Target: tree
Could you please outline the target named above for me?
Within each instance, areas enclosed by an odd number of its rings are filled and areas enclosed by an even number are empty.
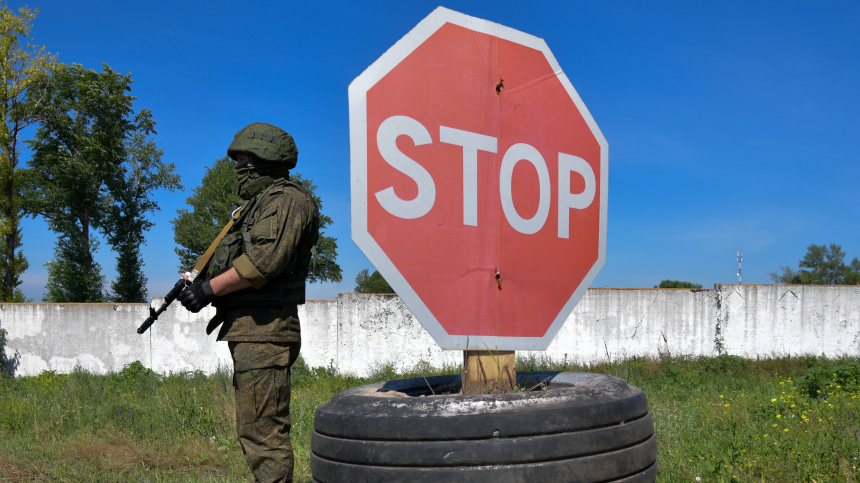
[[[177,210],[177,217],[170,221],[174,227],[174,240],[178,246],[174,249],[180,260],[179,271],[189,270],[203,254],[220,231],[230,218],[230,207],[238,202],[237,189],[238,185],[233,172],[234,162],[227,156],[217,159],[211,167],[207,167],[200,185],[193,188],[192,193],[185,201],[190,206],[190,210],[184,208]]]
[[[342,268],[336,263],[337,251],[337,242],[336,238],[325,236],[324,231],[333,221],[330,217],[322,213],[322,200],[316,193],[317,185],[314,185],[312,179],[303,179],[302,174],[297,172],[291,175],[291,178],[301,183],[306,190],[310,192],[320,211],[320,235],[316,245],[317,257],[315,268],[312,261],[311,271],[307,279],[312,283],[319,281],[338,283],[342,281]]]
[[[126,192],[138,178],[134,173],[141,168],[133,166],[144,154],[134,152],[136,148],[157,150],[143,141],[149,134],[155,134],[151,113],[144,108],[136,113],[131,105],[136,98],[128,94],[132,82],[130,74],[120,75],[104,64],[101,72],[86,69],[80,65],[65,66],[59,63],[47,85],[46,104],[35,138],[27,142],[33,153],[28,164],[31,168],[25,191],[28,213],[44,217],[51,229],[60,235],[55,252],[56,259],[48,263],[49,285],[45,301],[92,302],[104,300],[103,281],[99,265],[93,261],[93,254],[99,245],[93,236],[93,229],[102,229],[110,243],[119,246],[120,256],[128,256],[127,245],[110,233],[121,224],[131,225],[132,232],[148,225],[138,223],[143,214],[158,207],[147,199],[153,186],[150,182],[130,193]],[[144,176],[159,173],[160,153],[153,162],[154,171],[139,171],[137,175]]]
[[[146,302],[146,278],[143,271],[143,263],[140,248],[145,243],[144,232],[149,230],[154,224],[144,216],[160,209],[158,205],[151,197],[153,191],[162,188],[172,191],[182,188],[179,175],[174,173],[175,167],[173,163],[165,164],[160,160],[164,152],[159,150],[153,140],[148,138],[144,132],[135,132],[126,143],[126,159],[122,166],[123,176],[111,180],[110,190],[113,200],[105,224],[105,228],[107,239],[117,252],[117,278],[111,285],[113,300],[119,302]]]
[[[848,284],[856,284],[860,285],[860,260],[856,256],[852,261],[849,267],[849,271],[845,278],[843,283]]]
[[[24,296],[18,287],[21,283],[20,277],[28,267],[28,262],[20,249],[22,241],[19,225],[24,212],[24,205],[21,198],[21,189],[27,171],[19,167],[21,132],[36,121],[43,106],[47,79],[56,62],[55,57],[45,51],[45,47],[36,47],[29,44],[32,22],[38,12],[25,7],[20,8],[17,15],[4,4],[0,9],[0,77],[0,114],[3,118],[0,124],[0,301],[15,302],[24,301]]]
[[[672,280],[666,280],[661,281],[659,285],[655,285],[654,288],[680,288],[701,289],[703,285],[684,281]]]
[[[59,237],[54,252],[55,258],[45,264],[48,271],[47,291],[43,298],[44,301],[57,303],[80,302],[101,302],[106,300],[104,289],[105,278],[101,273],[101,268],[99,264],[91,260],[89,265],[83,263],[91,253],[95,252],[98,246],[98,242],[94,237],[85,242],[81,232],[76,226],[68,227],[63,227],[61,222],[54,222],[58,230],[62,230],[67,235]]]
[[[174,239],[178,246],[175,250],[180,260],[179,271],[186,270],[194,265],[230,218],[230,208],[235,207],[240,200],[237,195],[238,184],[233,171],[235,163],[228,156],[216,160],[212,167],[207,167],[200,185],[192,189],[192,195],[185,200],[191,209],[177,209],[177,217],[170,222],[174,225]],[[324,230],[332,223],[332,218],[322,213],[322,200],[316,193],[316,186],[311,179],[304,179],[301,173],[294,172],[289,177],[301,183],[304,188],[310,192],[320,210],[320,236],[317,243],[317,256],[316,265],[312,262],[308,278],[308,282],[340,282],[342,278],[342,270],[336,261],[337,253],[337,239],[324,234]]]
[[[0,326],[0,378],[4,375],[13,376],[20,362],[20,354],[16,352],[14,356],[7,356],[6,352],[7,338],[8,332]]]
[[[371,275],[368,269],[364,269],[360,271],[356,277],[356,285],[354,289],[355,293],[361,293],[390,294],[394,294],[395,292],[379,272],[375,270]]]
[[[770,276],[775,283],[792,284],[826,284],[831,285],[860,282],[860,259],[855,257],[852,261],[850,266],[845,264],[844,260],[846,255],[839,244],[830,244],[829,246],[812,244],[807,247],[807,252],[798,264],[800,270],[794,270],[788,266],[780,266],[781,274],[771,273]]]

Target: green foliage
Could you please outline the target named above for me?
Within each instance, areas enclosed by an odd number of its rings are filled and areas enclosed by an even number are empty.
[[[207,167],[200,185],[193,188],[192,193],[186,200],[191,209],[177,209],[177,217],[170,221],[174,226],[174,239],[177,245],[175,251],[180,260],[179,270],[183,271],[193,266],[206,250],[217,235],[230,218],[230,207],[235,208],[239,200],[237,196],[238,184],[233,171],[235,163],[228,156],[216,160],[212,167]],[[336,262],[337,252],[337,238],[325,236],[324,231],[332,222],[331,218],[322,213],[322,200],[316,193],[316,187],[311,179],[304,179],[301,173],[295,172],[289,177],[300,182],[311,194],[319,207],[321,216],[320,235],[317,245],[317,261],[315,267],[312,262],[308,282],[340,282],[342,278],[342,270]]]
[[[750,365],[750,361],[742,357],[726,354],[722,354],[712,358],[703,358],[701,361],[703,374],[727,375],[731,376],[736,374],[740,375],[747,371]]]
[[[200,468],[206,468],[204,481],[209,481],[212,473],[220,475],[224,481],[243,482],[247,467],[236,439],[233,424],[235,420],[231,372],[220,372],[207,376],[199,372],[178,373],[161,376],[134,362],[118,373],[94,375],[80,369],[70,374],[57,374],[48,370],[37,377],[1,378],[0,385],[0,452],[3,456],[0,474],[14,474],[21,456],[31,461],[36,452],[54,463],[38,462],[44,469],[32,474],[45,481],[186,481]],[[24,475],[34,468],[24,466]]]
[[[850,361],[833,367],[823,367],[819,365],[814,365],[807,369],[806,375],[799,379],[797,386],[804,395],[813,398],[828,398],[835,393],[844,392],[850,394],[857,394],[860,380],[860,364],[854,361]]]
[[[518,361],[518,371],[527,365],[537,370],[565,370],[598,372],[621,377],[647,394],[658,440],[658,481],[856,481],[858,474],[853,459],[860,450],[859,430],[860,406],[856,392],[859,381],[851,370],[841,372],[840,366],[855,367],[857,358],[834,360],[812,357],[748,360],[726,355],[715,358],[667,357],[659,359],[636,358],[586,366],[530,358]],[[848,372],[843,385],[831,380],[827,396],[814,398],[803,392],[800,382],[811,366],[824,373]]]
[[[207,167],[200,185],[193,188],[192,193],[185,201],[190,206],[190,210],[184,208],[177,210],[177,217],[170,221],[174,227],[174,240],[178,246],[174,249],[180,260],[179,271],[186,271],[195,264],[230,218],[230,208],[239,201],[236,194],[238,185],[233,172],[234,162],[227,156],[217,159],[211,167]]]
[[[849,265],[845,265],[846,254],[838,244],[820,245],[811,244],[807,248],[807,252],[799,262],[799,270],[794,270],[788,266],[780,266],[781,274],[771,272],[770,276],[775,283],[792,284],[825,284],[829,285],[846,284],[855,284],[860,283],[860,260],[856,256]]]
[[[29,267],[29,262],[25,257],[21,248],[21,230],[15,227],[15,234],[8,237],[2,237],[3,227],[18,226],[21,216],[13,215],[6,218],[15,222],[8,225],[0,224],[0,261],[6,262],[0,265],[0,277],[4,284],[0,286],[0,301],[17,303],[24,302],[31,302],[32,299],[25,297],[19,286],[22,282],[21,276]],[[7,281],[9,285],[5,285]]]
[[[860,452],[860,405],[857,398],[857,358],[834,360],[812,357],[747,360],[732,355],[714,358],[668,357],[653,359],[641,357],[591,365],[531,357],[518,359],[517,370],[560,370],[603,373],[623,378],[646,393],[658,440],[658,482],[708,481],[855,481],[858,475],[853,458]],[[235,411],[230,371],[220,371],[208,376],[195,372],[161,375],[151,372],[138,362],[128,365],[122,372],[99,376],[79,370],[67,375],[45,372],[37,377],[0,378],[0,472],[21,481],[213,481],[245,482],[250,475],[235,436]],[[339,392],[355,386],[392,379],[458,373],[459,368],[433,368],[424,363],[400,373],[391,365],[380,367],[370,379],[340,374],[331,368],[310,368],[298,361],[292,370],[291,437],[296,457],[295,481],[310,481],[310,444],[315,410]],[[828,375],[826,396],[813,397],[803,392],[801,381],[814,370]]]
[[[29,45],[32,23],[38,12],[22,6],[17,14],[4,4],[0,8],[0,106],[0,203],[0,301],[13,302],[26,301],[18,287],[21,283],[20,277],[29,265],[21,250],[20,220],[24,214],[26,205],[21,195],[22,185],[27,175],[26,170],[19,167],[21,132],[38,119],[43,106],[46,79],[57,60],[42,47]]]
[[[317,185],[313,184],[313,179],[304,179],[301,173],[296,172],[291,175],[291,178],[301,183],[304,188],[310,192],[320,211],[320,236],[317,243],[317,257],[316,266],[311,265],[311,270],[308,277],[308,281],[312,283],[317,282],[327,282],[338,283],[342,281],[342,268],[336,263],[337,251],[337,242],[336,238],[325,236],[324,231],[333,221],[330,217],[322,213],[322,200],[316,193]]]
[[[142,233],[138,236],[132,236],[116,244],[117,256],[117,279],[111,283],[111,293],[106,295],[106,299],[116,302],[141,303],[147,302],[147,296],[146,285],[148,280],[144,273],[142,257],[139,244],[135,244],[133,240],[143,238]],[[118,231],[110,234],[114,237],[118,237],[122,232]]]
[[[291,367],[291,385],[298,386],[310,385],[327,378],[336,377],[337,371],[332,367],[308,367],[300,354],[296,361]]]
[[[661,281],[659,285],[655,285],[654,288],[680,288],[701,289],[703,285],[684,281],[672,280],[666,280]]]
[[[150,369],[145,367],[140,361],[135,361],[128,364],[119,372],[119,376],[122,377],[135,379],[139,378],[158,377],[156,373]]]
[[[371,275],[368,269],[363,269],[357,274],[355,281],[356,284],[354,289],[355,293],[395,294],[395,292],[379,272],[375,270]]]
[[[88,246],[84,246],[84,242],[80,234],[73,229],[68,229],[69,237],[58,239],[54,253],[55,259],[45,263],[48,274],[48,280],[43,300],[47,302],[61,303],[78,302],[102,302],[106,300],[104,289],[105,277],[101,274],[100,265],[96,262],[85,263],[90,254],[96,251],[98,246],[98,241],[94,239],[88,240]]]
[[[19,361],[19,354],[16,353],[14,357],[9,357],[6,353],[7,338],[8,332],[0,326],[0,379],[5,376],[14,376],[15,370],[17,369]]]
[[[178,174],[174,173],[175,167],[173,163],[166,164],[161,161],[163,151],[158,149],[154,141],[141,132],[135,132],[126,142],[126,157],[121,167],[123,172],[122,176],[111,180],[110,190],[114,201],[109,210],[105,223],[107,239],[117,252],[117,279],[111,285],[112,292],[111,300],[119,302],[147,302],[146,284],[140,247],[145,244],[144,233],[152,227],[153,223],[146,218],[146,214],[159,210],[158,203],[151,197],[154,191],[160,189],[172,191],[183,188]]]
[[[142,268],[139,247],[143,240],[142,233],[152,225],[142,217],[159,208],[150,198],[152,190],[163,187],[170,189],[178,187],[178,177],[170,172],[173,166],[160,163],[161,153],[147,136],[155,133],[151,114],[146,108],[135,112],[132,105],[136,98],[130,95],[132,81],[129,73],[123,76],[104,64],[100,73],[76,64],[69,66],[59,64],[46,84],[46,103],[35,138],[26,142],[34,153],[28,164],[31,168],[24,192],[29,214],[42,216],[52,230],[60,235],[55,253],[57,258],[49,263],[49,289],[45,301],[92,302],[104,300],[103,279],[92,255],[97,246],[93,239],[92,229],[100,229],[117,251],[120,280],[113,286],[117,292],[113,299],[121,301],[142,301],[144,278],[140,272]],[[72,286],[81,274],[88,285],[82,289]]]

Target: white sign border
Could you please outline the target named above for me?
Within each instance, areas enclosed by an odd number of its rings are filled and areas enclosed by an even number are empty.
[[[439,6],[370,66],[349,85],[349,106],[352,239],[379,271],[442,349],[463,350],[546,350],[574,308],[605,264],[608,197],[608,143],[585,105],[543,39],[485,20],[473,17]],[[478,32],[497,37],[541,51],[585,120],[600,147],[600,207],[598,259],[559,313],[543,337],[510,337],[449,335],[367,230],[367,91],[447,22]]]

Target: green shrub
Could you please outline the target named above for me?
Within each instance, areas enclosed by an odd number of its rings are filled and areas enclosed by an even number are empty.
[[[620,377],[646,392],[658,439],[659,482],[713,481],[860,481],[855,458],[860,454],[860,359],[808,357],[748,360],[726,355],[717,357],[624,358],[587,366],[539,357],[518,359],[518,370],[563,370],[602,373]],[[0,474],[11,481],[224,482],[245,482],[250,475],[235,436],[232,374],[228,368],[210,375],[194,372],[158,375],[136,362],[111,375],[95,375],[81,369],[65,375],[48,371],[36,377],[0,378]],[[392,379],[458,373],[459,368],[433,368],[424,362],[405,370],[383,365],[371,379],[337,373],[333,368],[310,368],[301,358],[293,367],[291,406],[291,436],[296,457],[295,482],[310,482],[310,444],[315,410],[341,391],[363,384]]]
[[[0,373],[4,372],[7,360],[5,353],[7,331],[0,326]]]
[[[722,354],[712,358],[702,358],[702,372],[706,374],[740,374],[748,368],[750,363],[746,358],[726,354]]]
[[[128,364],[120,371],[119,376],[136,378],[137,377],[145,377],[158,376],[153,371],[147,368],[139,361],[135,361]]]
[[[849,361],[833,367],[829,367],[813,366],[807,369],[806,375],[801,378],[798,383],[798,387],[803,394],[813,398],[827,398],[835,389],[849,394],[857,394],[860,382],[860,364],[853,361]]]
[[[13,376],[18,365],[18,359],[17,354],[11,358],[6,355],[7,339],[8,332],[0,326],[0,377],[9,376]]]

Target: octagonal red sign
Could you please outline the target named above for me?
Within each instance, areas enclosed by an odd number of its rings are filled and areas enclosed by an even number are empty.
[[[547,347],[605,262],[608,145],[587,109],[542,39],[487,21],[439,7],[363,73],[349,86],[352,202],[352,238],[443,349],[543,350]]]

